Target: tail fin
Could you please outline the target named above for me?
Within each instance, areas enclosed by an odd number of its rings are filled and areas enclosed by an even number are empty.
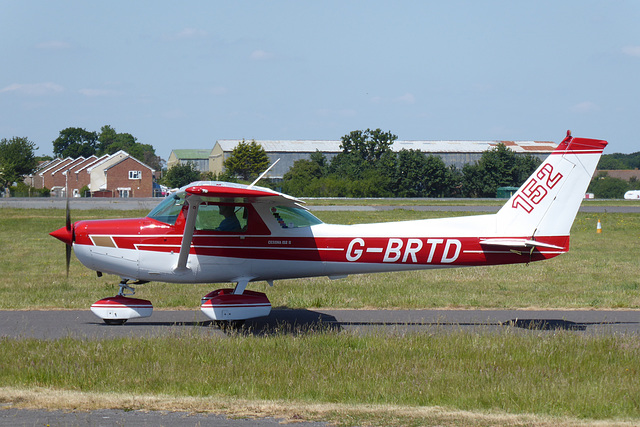
[[[508,237],[527,237],[533,240],[539,236],[568,236],[574,220],[601,155],[607,143],[607,141],[582,138],[573,138],[568,130],[567,136],[499,211],[496,217],[497,235]]]

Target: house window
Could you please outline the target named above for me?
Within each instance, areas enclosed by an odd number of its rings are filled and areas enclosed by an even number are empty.
[[[117,190],[120,198],[126,198],[130,197],[131,188],[118,188]]]
[[[141,171],[129,171],[129,179],[141,179],[141,175],[142,177]]]

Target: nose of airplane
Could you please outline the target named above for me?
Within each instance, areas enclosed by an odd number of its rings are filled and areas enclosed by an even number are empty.
[[[72,228],[62,227],[61,228],[50,233],[49,234],[54,237],[58,239],[68,245],[71,245],[73,242],[73,237]]]

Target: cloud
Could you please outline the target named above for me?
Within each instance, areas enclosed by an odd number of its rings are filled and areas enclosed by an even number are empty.
[[[49,82],[45,82],[43,83],[27,84],[23,84],[15,83],[0,89],[0,93],[9,93],[13,92],[25,95],[34,96],[40,96],[53,94],[60,93],[64,91],[63,87],[57,84]]]
[[[627,46],[622,48],[622,53],[629,56],[636,57],[640,57],[640,46]]]
[[[596,104],[590,101],[585,101],[572,106],[571,109],[572,111],[578,113],[589,113],[599,111],[600,109]]]
[[[256,50],[251,53],[250,57],[252,60],[259,61],[264,61],[272,59],[275,57],[272,53],[267,52],[263,50]]]
[[[36,45],[36,48],[46,50],[61,50],[68,49],[72,46],[69,43],[57,40],[52,40],[48,41],[42,42]]]

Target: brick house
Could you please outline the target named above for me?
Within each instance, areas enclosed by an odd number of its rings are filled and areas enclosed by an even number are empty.
[[[122,150],[110,155],[105,155],[99,158],[95,156],[74,158],[56,159],[42,165],[36,173],[29,178],[32,182],[26,182],[37,188],[47,188],[51,190],[52,197],[65,197],[67,188],[70,196],[79,197],[82,187],[88,187],[93,196],[112,197],[153,197],[154,170]]]
[[[104,173],[105,181],[101,190],[109,192],[115,197],[153,197],[153,182],[154,170],[138,160],[128,155],[127,156],[104,167],[100,172]]]

